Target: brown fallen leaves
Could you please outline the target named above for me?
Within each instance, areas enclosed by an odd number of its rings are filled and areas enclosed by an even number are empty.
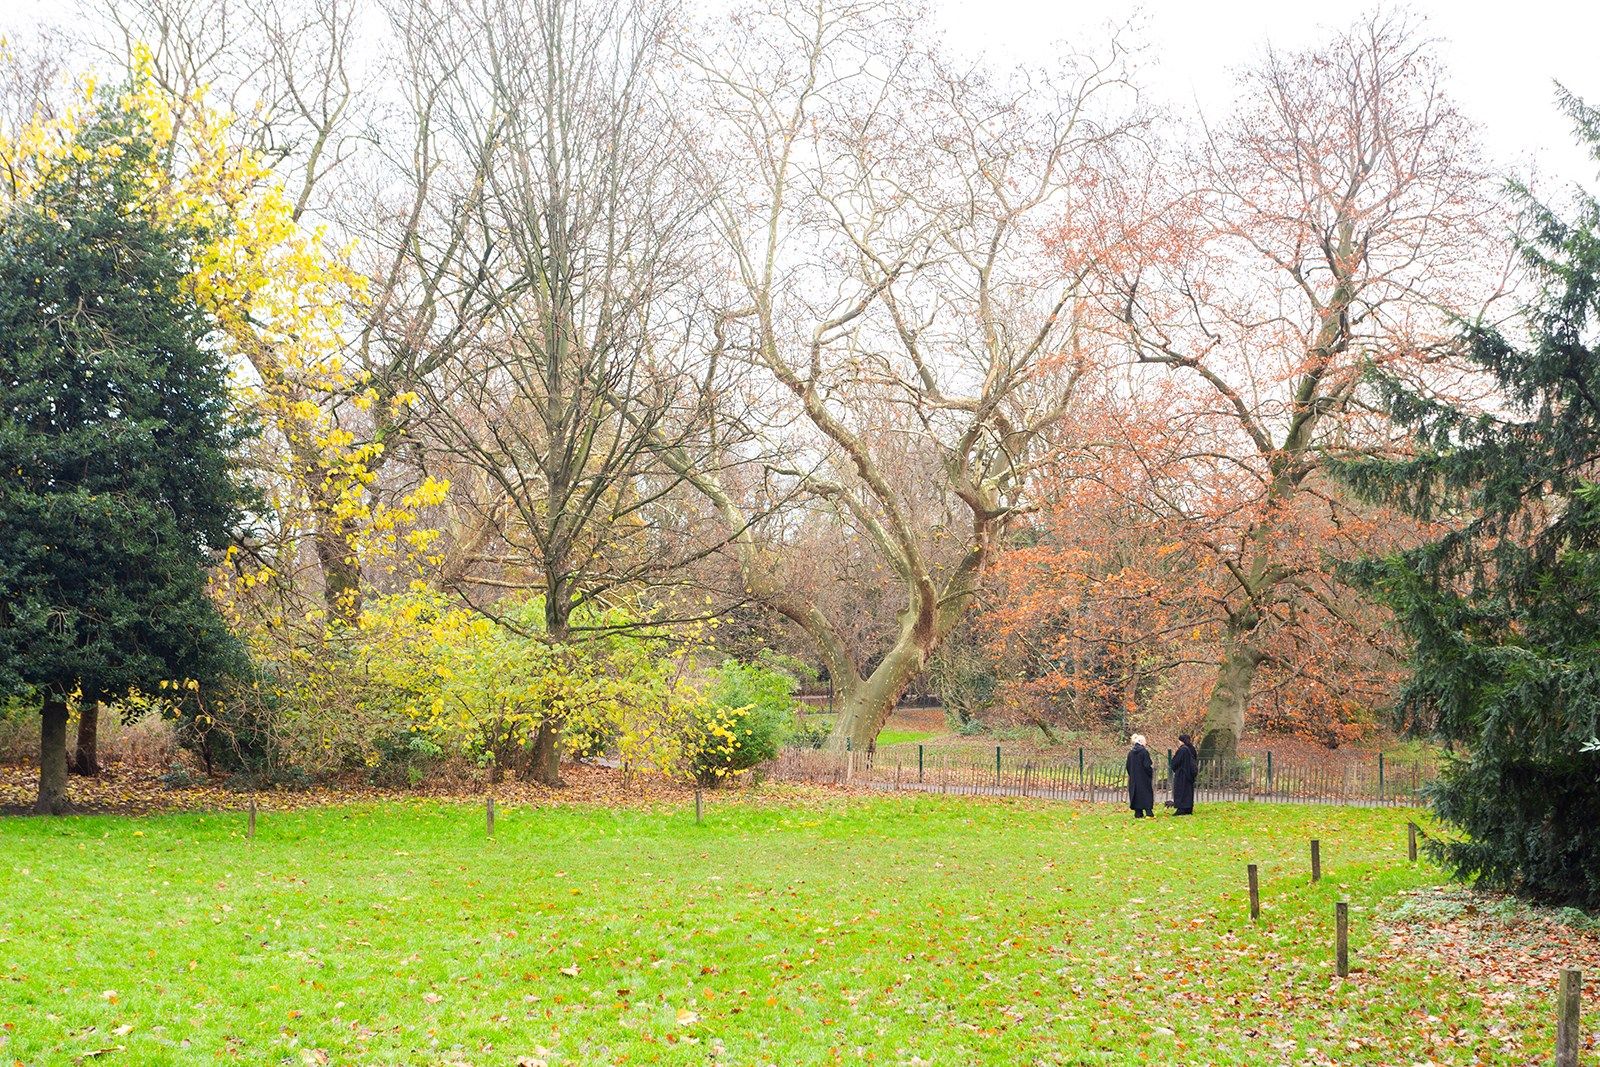
[[[1401,903],[1377,925],[1374,948],[1385,964],[1413,967],[1419,957],[1426,957],[1456,976],[1463,989],[1472,991],[1486,1017],[1506,1020],[1488,1031],[1501,1038],[1500,1048],[1478,1050],[1498,1061],[1541,1063],[1546,1049],[1523,1047],[1529,1029],[1509,1017],[1529,1004],[1554,1006],[1559,969],[1570,966],[1582,970],[1587,1003],[1600,994],[1600,928],[1578,913],[1529,906],[1512,898],[1454,886],[1424,888],[1401,893]],[[1450,1045],[1452,1028],[1447,1019],[1425,1014],[1415,1022],[1420,1031],[1432,1034],[1439,1045]],[[1585,1050],[1600,1048],[1595,1032],[1585,1035]]]
[[[634,773],[627,778],[614,768],[575,763],[563,765],[562,774],[567,786],[558,790],[510,779],[492,786],[472,778],[447,779],[412,789],[379,788],[354,777],[301,790],[276,789],[253,792],[232,788],[224,777],[174,789],[165,786],[157,769],[118,765],[93,778],[72,777],[69,787],[74,810],[81,813],[126,814],[135,815],[165,812],[243,810],[254,796],[262,806],[274,810],[292,810],[345,803],[417,798],[480,803],[488,790],[499,803],[538,805],[557,803],[616,805],[680,799],[692,802],[692,785]],[[30,811],[37,792],[37,770],[22,766],[0,766],[0,814],[21,814]]]
[[[177,788],[167,788],[158,769],[116,764],[95,778],[72,777],[69,787],[73,809],[76,813],[138,815],[162,813],[246,810],[253,799],[262,811],[300,810],[339,804],[415,800],[482,804],[486,794],[494,796],[497,805],[534,807],[563,806],[635,806],[663,803],[693,805],[694,785],[636,773],[625,776],[620,769],[584,763],[562,764],[563,788],[553,789],[533,783],[507,779],[490,787],[485,780],[465,775],[438,779],[411,789],[376,787],[355,776],[305,789],[272,789],[253,791],[232,787],[226,778],[220,777]],[[0,815],[29,814],[37,792],[37,771],[30,767],[0,764]],[[780,794],[734,788],[727,791],[745,804],[763,797],[791,806],[809,795],[818,798],[852,791],[838,787],[785,784]],[[715,803],[716,792],[707,792],[706,803]]]

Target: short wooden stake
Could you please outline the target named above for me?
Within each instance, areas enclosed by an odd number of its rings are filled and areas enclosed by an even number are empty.
[[[1250,916],[1252,920],[1258,919],[1260,909],[1258,875],[1258,868],[1256,864],[1249,864],[1247,868],[1249,892]]]
[[[253,839],[256,833],[257,813],[257,806],[255,801],[252,797],[249,804],[247,831],[247,839]]]
[[[1558,999],[1558,1014],[1555,1067],[1578,1067],[1579,1061],[1582,976],[1580,970],[1573,968],[1562,968],[1560,972]]]
[[[1336,904],[1336,974],[1341,977],[1347,977],[1349,973],[1348,948],[1348,903],[1341,901]]]
[[[695,813],[696,823],[699,824],[703,821],[703,800],[702,787],[697,784],[695,790]]]
[[[1310,845],[1311,879],[1313,883],[1320,881],[1321,874],[1320,843],[1319,839],[1311,839]]]
[[[1408,822],[1408,857],[1410,862],[1416,862],[1418,858],[1418,841],[1417,836],[1418,826],[1413,822]]]
[[[495,813],[495,803],[493,797],[491,796],[486,798],[486,832],[491,837],[494,831]]]

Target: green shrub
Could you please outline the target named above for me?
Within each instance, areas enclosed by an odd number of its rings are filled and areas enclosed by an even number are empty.
[[[716,670],[708,689],[706,702],[696,717],[690,741],[690,765],[695,777],[703,783],[714,784],[776,758],[794,719],[796,681],[790,674],[757,664],[743,664],[729,660]]]
[[[375,785],[416,787],[437,769],[445,755],[444,750],[423,732],[407,728],[376,739],[373,747],[377,761],[368,771],[369,780]]]
[[[831,734],[831,720],[825,719],[813,715],[802,718],[797,716],[790,724],[786,741],[790,746],[818,750],[825,746]]]
[[[987,726],[982,720],[966,716],[957,710],[947,709],[946,714],[947,722],[955,733],[961,736],[977,736],[987,732]]]
[[[199,782],[187,767],[180,763],[173,763],[168,770],[158,777],[164,788],[171,790],[178,790],[192,787]]]

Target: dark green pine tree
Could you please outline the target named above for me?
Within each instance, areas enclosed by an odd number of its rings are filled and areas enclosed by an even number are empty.
[[[135,688],[152,693],[163,679],[210,681],[230,667],[237,649],[205,591],[206,566],[240,520],[242,496],[230,462],[237,442],[228,422],[226,368],[206,340],[212,325],[183,286],[202,234],[161,220],[145,177],[162,172],[157,144],[140,118],[115,105],[114,96],[91,113],[77,137],[86,158],[57,165],[34,190],[0,208],[0,497],[0,696],[22,694],[38,702],[42,715],[38,812],[58,813],[67,807],[66,733],[70,695],[113,699]]]
[[[1406,703],[1435,713],[1445,734],[1466,744],[1467,755],[1450,763],[1435,794],[1435,812],[1466,835],[1440,848],[1458,876],[1541,899],[1600,908],[1600,755],[1588,743],[1600,725],[1600,236],[1600,203],[1586,195],[1566,217],[1519,189],[1529,225],[1520,250],[1538,289],[1515,328],[1471,327],[1463,335],[1465,355],[1499,385],[1499,400],[1484,414],[1421,396],[1392,381],[1379,381],[1394,419],[1414,433],[1420,453],[1411,461],[1353,463],[1343,471],[1360,492],[1450,524],[1454,532],[1416,550],[1363,564],[1357,576],[1396,612],[1414,646]],[[1600,112],[1562,91],[1562,104],[1600,163]]]

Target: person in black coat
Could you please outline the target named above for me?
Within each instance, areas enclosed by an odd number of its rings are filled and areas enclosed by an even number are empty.
[[[1153,817],[1154,789],[1153,762],[1143,735],[1135,733],[1131,739],[1133,745],[1126,760],[1130,806],[1138,818]]]
[[[1180,746],[1169,760],[1169,769],[1171,778],[1174,815],[1193,815],[1195,785],[1198,769],[1198,757],[1190,735],[1179,734]]]

